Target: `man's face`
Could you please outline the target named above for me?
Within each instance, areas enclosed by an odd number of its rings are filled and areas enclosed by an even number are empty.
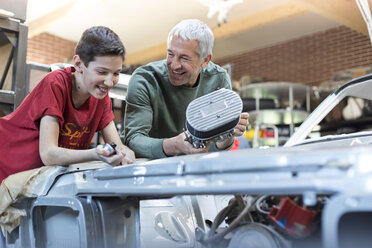
[[[198,40],[186,40],[178,36],[174,36],[169,44],[167,51],[167,66],[170,82],[175,86],[179,86],[183,85],[189,87],[194,86],[197,80],[199,74],[202,69],[206,67],[212,57],[209,54],[205,59],[200,59],[198,52],[197,54],[198,44]]]
[[[85,92],[89,94],[98,99],[103,99],[112,87],[114,87],[118,82],[119,78],[119,74],[122,68],[123,60],[121,56],[97,56],[94,60],[89,63],[87,67],[81,61],[81,66],[83,83]]]

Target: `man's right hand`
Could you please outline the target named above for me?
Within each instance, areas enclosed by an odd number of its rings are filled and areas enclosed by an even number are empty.
[[[174,137],[166,139],[164,139],[163,144],[163,149],[164,153],[168,156],[171,156],[185,154],[190,154],[203,153],[207,152],[208,148],[201,148],[197,149],[192,146],[192,144],[187,141],[186,142],[186,137],[185,133],[180,133],[180,134]]]

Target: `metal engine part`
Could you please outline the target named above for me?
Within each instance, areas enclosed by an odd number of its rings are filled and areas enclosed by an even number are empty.
[[[193,100],[188,106],[186,112],[186,140],[190,142],[195,148],[206,148],[208,142],[214,140],[222,141],[233,136],[235,127],[239,122],[243,106],[240,96],[236,93],[234,91],[223,88]]]
[[[241,248],[245,247],[256,248],[277,248],[288,247],[288,245],[285,241],[281,242],[284,238],[277,238],[279,237],[274,231],[271,227],[263,225],[259,223],[252,223],[244,225],[239,227],[235,230],[227,248]]]

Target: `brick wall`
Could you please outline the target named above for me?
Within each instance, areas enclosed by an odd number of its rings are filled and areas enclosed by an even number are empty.
[[[233,80],[240,80],[243,75],[248,75],[253,78],[266,78],[275,81],[301,82],[306,84],[317,85],[323,81],[330,80],[334,72],[357,67],[372,65],[372,48],[369,37],[343,26],[338,27],[271,46],[215,61],[218,64],[223,65],[231,62],[233,68],[232,72]]]
[[[70,62],[74,54],[76,43],[72,41],[68,40],[46,33],[43,33],[29,39],[28,38],[27,53],[26,63],[33,62],[44,64],[49,64],[58,63],[65,62],[63,63]]]
[[[217,60],[215,62],[220,65],[231,63],[233,70],[233,80],[240,80],[243,75],[248,75],[254,78],[265,78],[275,81],[280,81],[299,82],[312,85],[318,85],[319,83],[330,79],[335,72],[352,68],[372,65],[372,47],[368,37],[344,26],[335,28],[264,48]],[[28,40],[27,58],[27,62],[36,62],[46,64],[50,64],[60,62],[65,62],[73,57],[76,43],[47,33],[43,33]]]

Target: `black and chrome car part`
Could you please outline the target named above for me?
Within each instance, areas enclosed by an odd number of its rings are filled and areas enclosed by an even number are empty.
[[[186,136],[187,136],[186,140],[190,142],[195,148],[205,148],[207,143],[208,142],[214,140],[222,141],[234,135],[234,128],[239,122],[243,106],[240,96],[232,90],[222,88],[218,90],[205,95],[194,100],[188,105],[186,112],[186,127],[187,131]]]

